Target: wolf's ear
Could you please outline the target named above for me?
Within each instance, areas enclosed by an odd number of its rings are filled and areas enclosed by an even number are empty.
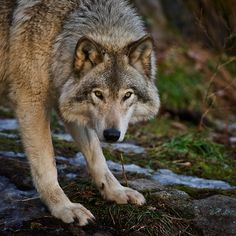
[[[151,56],[153,48],[153,41],[152,39],[148,34],[137,41],[133,42],[132,43],[128,45],[128,51],[129,63],[139,71],[149,77],[150,77],[151,73]]]
[[[93,41],[93,40],[86,37],[83,37],[79,39],[76,46],[74,60],[74,67],[79,73],[84,74],[85,74],[94,67],[103,61],[102,48],[99,44]]]

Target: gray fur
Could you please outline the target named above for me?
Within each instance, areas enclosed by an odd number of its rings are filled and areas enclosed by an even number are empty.
[[[119,129],[120,136],[118,141],[122,141],[129,123],[147,119],[157,114],[160,103],[155,83],[156,61],[151,38],[147,35],[142,21],[134,9],[124,0],[0,0],[0,103],[6,104],[8,100],[15,110],[19,123],[25,149],[30,163],[33,180],[42,200],[46,204],[53,215],[67,223],[78,219],[80,225],[84,225],[94,218],[92,214],[79,203],[72,203],[65,194],[58,183],[50,129],[50,113],[52,109],[56,110],[86,158],[89,172],[104,198],[108,200],[123,204],[129,202],[140,205],[145,203],[144,197],[136,191],[122,186],[108,169],[100,144],[106,129]]]

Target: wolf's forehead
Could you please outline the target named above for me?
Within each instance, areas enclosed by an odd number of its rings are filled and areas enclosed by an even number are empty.
[[[104,77],[104,81],[109,91],[113,92],[113,94],[117,94],[121,89],[127,89],[129,84],[129,76],[127,72],[124,67],[120,66],[115,63],[114,63],[105,74]]]
[[[137,93],[135,94],[140,94],[145,91],[146,83],[145,79],[138,73],[134,69],[130,69],[128,62],[125,62],[125,56],[121,54],[111,53],[100,67],[99,67],[87,78],[85,78],[86,83],[88,87],[99,88],[103,90],[106,90],[115,97],[118,96],[121,90],[132,89]]]
[[[132,76],[132,74],[124,73],[120,73],[116,74],[117,75],[112,74],[106,78],[106,88],[109,92],[109,94],[113,96],[115,98],[119,97],[120,93],[126,91],[124,90],[132,89],[134,92],[138,97],[138,98],[144,102],[146,102],[150,99],[147,90],[147,86],[144,80]]]

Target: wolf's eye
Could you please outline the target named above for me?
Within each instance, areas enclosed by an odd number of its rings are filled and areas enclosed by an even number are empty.
[[[131,97],[132,93],[133,92],[127,92],[124,97],[123,99],[125,100]]]
[[[102,92],[97,90],[98,91],[94,91],[95,96],[101,100],[103,100],[103,97]]]

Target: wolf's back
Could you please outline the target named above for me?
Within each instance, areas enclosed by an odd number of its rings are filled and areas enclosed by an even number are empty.
[[[0,82],[4,79],[6,72],[6,66],[11,65],[17,60],[18,66],[21,66],[23,60],[30,60],[27,64],[35,59],[41,62],[45,65],[50,61],[46,58],[57,55],[51,55],[52,49],[59,39],[61,47],[69,47],[67,51],[73,51],[79,38],[85,35],[108,48],[122,48],[130,42],[134,41],[145,35],[141,19],[136,14],[135,10],[132,9],[125,0],[0,0],[0,59],[2,63],[0,63]],[[11,46],[11,63],[9,63],[8,55],[9,51],[9,41]]]

